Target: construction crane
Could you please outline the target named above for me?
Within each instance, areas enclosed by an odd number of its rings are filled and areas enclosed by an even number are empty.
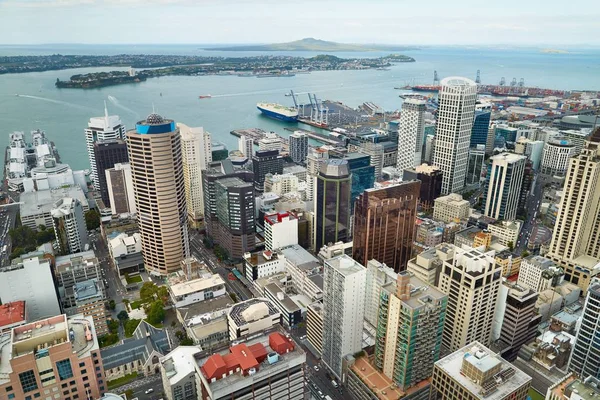
[[[520,78],[520,80],[518,84],[519,87],[524,87],[524,78]]]
[[[480,71],[481,70],[477,70],[476,77],[475,81],[477,85],[481,84]]]
[[[499,83],[499,86],[504,86],[506,83],[505,77],[502,77]]]
[[[437,70],[434,70],[434,74],[433,83],[434,86],[440,84],[440,80],[439,79]]]

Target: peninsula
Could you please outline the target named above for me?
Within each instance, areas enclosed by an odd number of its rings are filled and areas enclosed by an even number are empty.
[[[212,48],[204,48],[204,50],[225,51],[305,51],[328,52],[358,52],[381,51],[395,51],[416,50],[417,48],[407,46],[395,45],[381,45],[371,44],[367,45],[359,44],[350,44],[327,41],[311,38],[305,38],[300,40],[290,42],[259,45],[250,45],[224,46]]]

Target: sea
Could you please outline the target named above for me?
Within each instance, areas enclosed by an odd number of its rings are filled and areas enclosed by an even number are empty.
[[[148,79],[144,82],[94,89],[57,89],[54,85],[56,79],[67,80],[71,75],[100,71],[120,70],[125,68],[88,68],[18,74],[0,74],[0,146],[6,147],[10,132],[43,129],[58,148],[62,162],[70,164],[73,169],[89,169],[85,143],[84,131],[90,117],[103,116],[105,101],[110,114],[118,114],[129,129],[154,110],[164,117],[193,126],[202,126],[212,134],[213,141],[222,143],[230,150],[237,150],[237,138],[229,133],[232,129],[257,128],[287,136],[286,127],[314,128],[298,123],[288,124],[263,117],[256,108],[256,102],[275,102],[292,106],[292,98],[284,95],[291,90],[299,94],[299,102],[308,103],[307,93],[315,93],[319,99],[342,102],[354,108],[369,100],[389,111],[401,109],[400,91],[393,88],[411,84],[431,84],[436,70],[440,78],[461,75],[475,80],[478,69],[483,84],[497,84],[503,76],[508,81],[523,78],[526,86],[573,90],[600,90],[600,48],[567,49],[567,53],[549,53],[539,48],[489,47],[432,47],[400,52],[414,57],[417,62],[395,64],[388,70],[324,71],[284,78],[262,78],[212,75],[195,77],[173,76]],[[101,55],[122,54],[188,54],[232,57],[265,54],[311,57],[319,54],[312,52],[232,52],[212,51],[209,45],[38,45],[34,46],[0,46],[0,56],[19,55],[79,54]],[[333,53],[341,58],[380,57],[390,52]],[[211,94],[213,98],[200,100],[197,96]]]

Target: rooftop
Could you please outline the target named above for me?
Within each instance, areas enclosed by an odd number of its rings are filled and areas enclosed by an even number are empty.
[[[171,292],[175,297],[184,296],[202,291],[219,286],[224,286],[225,283],[219,274],[214,274],[209,277],[204,277],[180,283],[173,285],[169,288]]]
[[[76,301],[83,301],[90,300],[94,299],[99,300],[103,299],[103,295],[100,284],[98,283],[98,279],[91,279],[89,280],[75,283],[74,288],[74,293]]]
[[[583,400],[588,400],[597,399],[600,395],[600,382],[597,378],[591,377],[587,377],[584,381],[577,379],[572,382],[565,387],[564,392],[565,396],[569,396],[573,393]]]
[[[311,270],[315,268],[320,268],[321,265],[318,259],[315,257],[305,249],[299,245],[295,244],[290,246],[284,247],[279,250],[285,257],[287,261],[298,268],[307,270]]]
[[[85,194],[79,185],[73,185],[54,189],[39,190],[32,192],[25,192],[20,194],[20,200],[23,204],[20,204],[20,212],[21,218],[29,216],[50,213],[55,206],[55,203],[65,198],[78,199],[84,208],[88,207],[88,202]]]
[[[14,302],[0,305],[0,331],[4,327],[22,322],[26,322],[25,301],[16,301]]]
[[[75,269],[84,268],[98,265],[98,260],[93,250],[92,250],[82,252],[56,257],[55,263],[57,272],[60,273],[66,272]]]
[[[254,298],[235,304],[229,311],[228,316],[239,326],[278,314],[279,312],[268,299],[260,298]]]
[[[270,293],[271,293],[272,297],[276,298],[279,302],[285,309],[288,313],[292,313],[298,311],[300,309],[296,303],[275,283],[269,283],[263,288]]]
[[[333,268],[339,273],[346,276],[365,271],[365,267],[347,255],[344,254],[325,261],[325,264]]]
[[[424,282],[412,274],[406,271],[399,274],[406,274],[410,275],[408,287],[410,291],[410,297],[405,299],[401,299],[402,304],[403,303],[412,310],[420,310],[428,307],[432,302],[441,300],[447,297],[447,296],[436,288]],[[391,282],[384,286],[387,286],[395,292],[396,292],[396,282]]]

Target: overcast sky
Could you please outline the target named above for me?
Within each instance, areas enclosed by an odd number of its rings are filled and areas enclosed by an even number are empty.
[[[303,0],[299,1],[281,0],[0,0],[0,44],[81,43],[263,43],[283,42],[309,37],[342,42],[363,43],[416,44],[503,44],[526,45],[600,45],[600,6],[597,0],[578,0],[569,2],[562,0],[505,0],[501,1],[471,0]]]

